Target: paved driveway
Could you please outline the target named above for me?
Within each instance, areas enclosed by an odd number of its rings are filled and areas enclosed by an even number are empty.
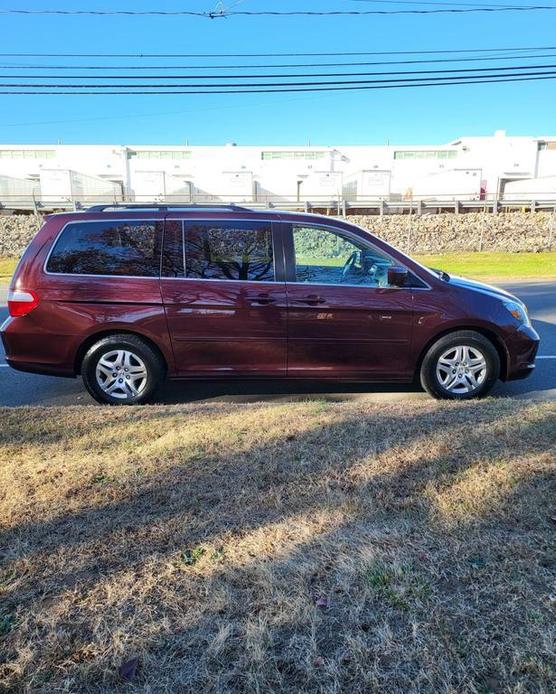
[[[372,386],[364,383],[351,386],[343,384],[333,386],[316,383],[268,382],[202,384],[181,382],[167,383],[160,393],[158,400],[163,403],[177,403],[203,400],[241,402],[267,400],[294,401],[317,395],[332,400],[356,399],[374,401],[410,400],[429,396],[410,386]],[[541,347],[536,371],[529,379],[507,383],[498,383],[492,395],[503,396],[529,397],[541,399],[556,399],[556,282],[520,283],[502,285],[527,302],[535,327],[541,336]],[[83,389],[80,379],[63,379],[19,373],[3,364],[4,354],[0,346],[0,406],[33,405],[69,405],[90,404],[94,402]],[[5,291],[0,290],[0,323],[7,314],[5,303]]]

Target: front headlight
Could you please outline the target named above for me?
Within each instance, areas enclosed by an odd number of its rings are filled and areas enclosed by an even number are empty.
[[[530,326],[530,321],[527,310],[525,305],[515,301],[504,301],[504,306],[518,322],[528,326]]]

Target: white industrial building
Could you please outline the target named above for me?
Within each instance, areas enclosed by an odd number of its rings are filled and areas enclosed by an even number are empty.
[[[0,206],[5,209],[54,209],[121,200],[140,202],[228,202],[262,205],[327,207],[343,204],[352,207],[369,207],[383,202],[391,205],[421,202],[476,204],[489,201],[556,202],[556,137],[508,136],[502,130],[489,137],[463,137],[443,145],[295,146],[239,146],[232,144],[221,146],[67,145],[0,145]]]

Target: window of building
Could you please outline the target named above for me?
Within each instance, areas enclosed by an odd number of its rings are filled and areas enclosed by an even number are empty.
[[[184,222],[185,259],[186,277],[196,279],[234,280],[257,281],[275,281],[271,227],[269,223],[247,222],[206,222],[200,223]]]
[[[0,158],[5,159],[53,159],[56,154],[54,150],[0,150]]]
[[[68,224],[58,239],[48,260],[47,271],[53,273],[126,276],[158,277],[160,261],[159,245],[161,223],[136,221],[120,222],[97,222]]]
[[[394,262],[375,248],[361,242],[349,239],[334,231],[322,228],[294,226],[293,231],[295,258],[296,282],[327,284],[367,285],[374,287],[388,287],[388,269]]]
[[[431,159],[443,160],[456,158],[458,154],[457,150],[403,150],[394,152],[394,160],[408,160]]]
[[[174,151],[168,150],[137,150],[130,155],[140,159],[155,160],[182,160],[191,158],[191,151],[175,150]]]
[[[263,160],[314,160],[321,159],[327,156],[327,152],[321,151],[263,151],[261,156]]]

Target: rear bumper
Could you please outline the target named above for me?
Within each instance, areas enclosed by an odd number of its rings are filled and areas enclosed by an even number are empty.
[[[28,317],[14,318],[8,317],[0,327],[0,335],[6,355],[6,363],[15,370],[39,374],[71,377],[75,376],[73,368],[73,357],[76,341],[74,337],[37,331],[35,325]]]
[[[76,377],[75,373],[71,370],[64,369],[56,366],[34,362],[24,362],[8,358],[6,358],[6,363],[12,368],[18,371],[42,375],[61,376],[61,377],[74,378]]]
[[[508,355],[508,364],[506,380],[516,380],[526,378],[532,374],[535,368],[535,360],[538,350],[540,342],[540,338],[537,332],[531,326],[521,326],[507,343]]]

